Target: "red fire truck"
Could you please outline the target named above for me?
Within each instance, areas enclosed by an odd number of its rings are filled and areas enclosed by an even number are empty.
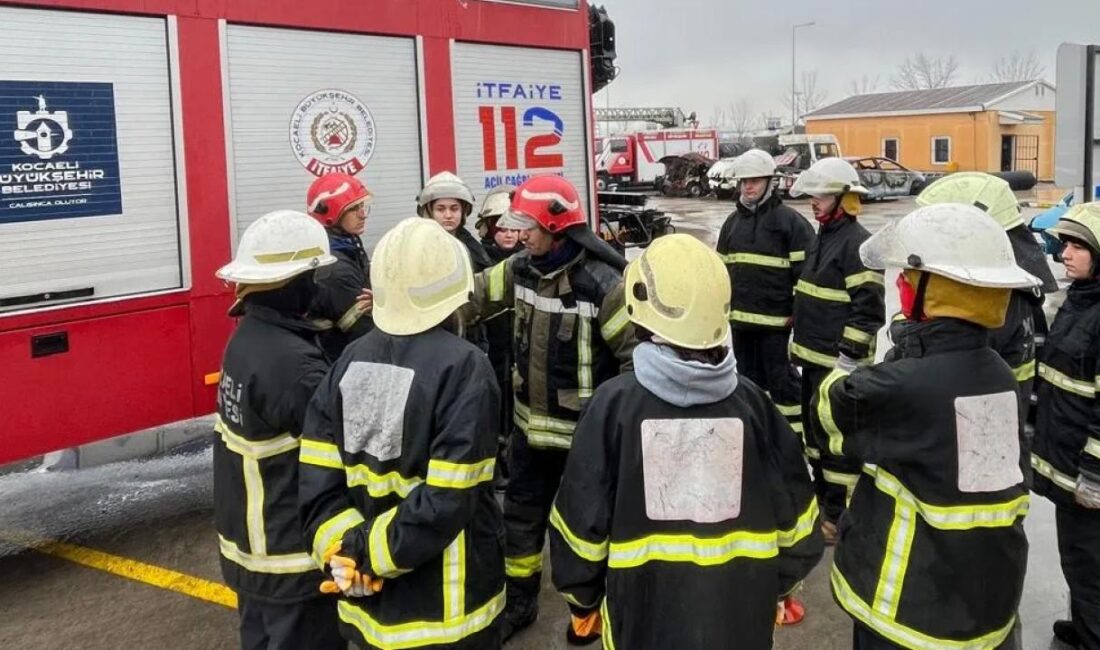
[[[645,131],[603,138],[596,152],[597,183],[600,188],[612,185],[634,186],[653,185],[666,171],[661,159],[667,156],[697,153],[712,159],[717,159],[719,154],[718,132],[713,129],[666,129]]]
[[[235,2],[221,0],[0,0],[0,410],[0,464],[204,414],[213,411],[221,353],[234,324],[226,315],[232,289],[214,277],[248,224],[269,210],[304,207],[305,190],[314,176],[333,169],[358,173],[377,196],[365,240],[368,248],[396,221],[414,215],[414,198],[431,173],[455,170],[480,196],[499,183],[517,183],[535,173],[560,173],[578,185],[594,213],[591,89],[608,81],[606,52],[594,56],[589,40],[599,31],[584,0],[402,0],[282,2]]]

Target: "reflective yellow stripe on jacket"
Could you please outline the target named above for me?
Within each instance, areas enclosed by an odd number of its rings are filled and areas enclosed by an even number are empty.
[[[572,435],[575,429],[576,423],[543,415],[532,415],[528,406],[516,399],[513,421],[526,436],[531,445],[538,448],[570,449],[572,444]]]
[[[791,355],[801,359],[826,368],[832,368],[836,365],[837,357],[824,354],[816,351],[792,341],[789,348]]]
[[[1087,398],[1095,398],[1097,390],[1095,383],[1076,380],[1044,363],[1039,363],[1039,376],[1059,389]]]
[[[851,289],[864,284],[876,284],[885,287],[885,281],[883,272],[879,271],[866,271],[854,274],[845,277],[845,284],[846,288]]]
[[[834,289],[819,286],[802,279],[799,279],[795,286],[795,292],[800,293],[823,300],[841,303],[850,303],[851,299],[846,290]]]
[[[530,577],[542,571],[542,555],[539,553],[521,557],[505,557],[505,572],[508,577],[513,578],[523,578]]]
[[[1054,468],[1052,464],[1033,453],[1031,454],[1031,465],[1035,472],[1045,477],[1058,487],[1071,493],[1075,493],[1076,489],[1076,477],[1072,477],[1061,472]]]
[[[335,515],[326,521],[318,528],[313,540],[313,551],[312,556],[317,566],[324,568],[323,555],[331,546],[341,541],[346,533],[351,529],[365,522],[364,518],[355,508],[348,508]]]
[[[443,556],[443,614],[444,621],[451,621],[462,618],[465,614],[466,551],[465,531],[461,531],[456,538],[445,550]]]
[[[219,547],[222,556],[247,570],[260,573],[285,575],[317,571],[314,561],[307,552],[277,555],[262,555],[243,551],[233,542],[219,535]]]
[[[776,327],[787,327],[790,316],[773,316],[737,310],[731,310],[729,318],[732,321],[758,325],[762,325]]]
[[[232,432],[219,414],[215,421],[215,427],[227,449],[241,457],[245,496],[246,526],[251,553],[257,557],[267,557],[267,544],[264,513],[265,489],[259,461],[268,458],[297,450],[300,445],[299,439],[291,434],[284,434],[260,441],[249,440]]]
[[[473,611],[450,620],[436,621],[418,621],[395,625],[384,625],[355,604],[355,600],[341,600],[338,605],[339,617],[346,623],[355,627],[371,645],[392,650],[399,650],[434,645],[452,644],[487,628],[504,609],[506,594],[502,591],[487,602]]]
[[[303,439],[298,461],[305,464],[343,471],[348,487],[365,487],[372,498],[380,498],[393,494],[405,498],[424,481],[418,477],[405,477],[395,471],[380,474],[363,465],[345,466],[339,450],[335,444]]]
[[[831,580],[834,594],[844,609],[855,618],[868,627],[898,645],[919,650],[987,650],[999,646],[1008,636],[1015,624],[1015,615],[1005,626],[986,635],[967,640],[938,639],[903,625],[890,616],[885,615],[874,609],[859,597],[851,587],[835,564],[831,572]]]
[[[496,458],[490,458],[474,463],[457,463],[435,459],[431,459],[428,466],[427,485],[440,488],[467,489],[492,480],[494,474]]]
[[[818,393],[818,418],[829,439],[829,452],[836,456],[843,456],[843,434],[837,425],[833,416],[829,393],[832,386],[838,381],[846,377],[848,373],[835,368],[821,383]]]
[[[1013,369],[1013,375],[1018,382],[1023,382],[1034,379],[1036,375],[1037,362],[1033,359]]]
[[[725,264],[745,264],[775,268],[790,268],[791,264],[791,258],[780,257],[749,253],[732,253],[721,255]],[[804,259],[805,253],[801,252],[802,259]]]
[[[555,504],[550,511],[549,524],[560,533],[574,554],[590,562],[603,562],[608,556],[609,544],[607,538],[597,543],[583,539],[571,530],[565,522]]]
[[[393,507],[376,517],[372,523],[368,537],[369,555],[371,566],[376,577],[387,578],[393,578],[408,573],[409,569],[402,569],[397,566],[391,555],[388,536],[389,525],[397,514],[397,508]]]

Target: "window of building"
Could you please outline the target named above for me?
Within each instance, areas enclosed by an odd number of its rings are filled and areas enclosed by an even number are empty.
[[[937,165],[945,165],[949,163],[951,158],[951,141],[950,137],[934,137],[932,140],[932,164]]]
[[[899,140],[896,138],[885,138],[883,141],[882,152],[882,156],[891,160],[897,161],[899,154]]]

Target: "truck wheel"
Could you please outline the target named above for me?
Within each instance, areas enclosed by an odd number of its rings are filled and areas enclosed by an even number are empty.
[[[596,181],[596,187],[598,191],[606,191],[608,184],[608,179],[607,175],[603,173],[598,173]]]
[[[699,198],[703,193],[702,187],[698,182],[693,182],[688,185],[687,190],[687,194],[692,198]]]

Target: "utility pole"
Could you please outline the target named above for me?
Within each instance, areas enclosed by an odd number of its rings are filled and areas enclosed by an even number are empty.
[[[806,22],[808,23],[797,24],[792,26],[792,51],[791,84],[791,118],[792,128],[791,133],[794,134],[796,129],[798,108],[797,103],[796,76],[796,39],[797,29],[804,27],[814,26],[816,22]]]

